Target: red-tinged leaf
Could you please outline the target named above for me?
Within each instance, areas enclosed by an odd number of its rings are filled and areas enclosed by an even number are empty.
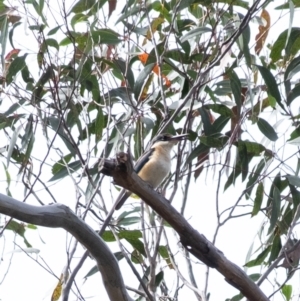
[[[14,58],[19,54],[20,50],[21,49],[14,49],[12,50],[5,56],[5,60],[8,61]]]
[[[112,13],[116,8],[116,5],[117,1],[115,0],[110,0],[108,1],[109,7],[109,11],[108,16],[110,17]]]

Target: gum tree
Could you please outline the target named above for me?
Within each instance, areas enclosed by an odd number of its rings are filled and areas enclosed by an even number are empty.
[[[10,243],[29,256],[36,248],[28,237],[30,229],[41,230],[41,226],[62,228],[71,234],[62,244],[66,245],[66,265],[60,275],[52,273],[59,281],[52,295],[52,300],[68,300],[70,294],[82,300],[87,299],[77,284],[83,278],[77,274],[85,268],[89,270],[84,277],[88,282],[100,272],[109,300],[183,300],[187,297],[206,301],[218,294],[211,269],[216,269],[237,292],[223,293],[223,300],[240,300],[245,296],[249,300],[292,299],[299,258],[298,226],[300,197],[299,190],[299,104],[300,29],[292,24],[298,13],[299,1],[250,1],[236,0],[104,1],[86,0],[58,2],[28,0],[14,4],[1,1],[1,111],[0,115],[2,178],[0,202],[2,241],[15,235]],[[152,139],[162,132],[190,134],[188,140],[178,144],[174,153],[172,171],[157,192],[137,177],[132,168],[132,162],[148,149]],[[231,221],[247,235],[248,222],[255,219],[258,234],[254,241],[249,237],[249,251],[240,267],[226,258],[216,242],[221,232]],[[190,214],[197,219],[198,212],[206,209],[202,201],[209,190],[213,190],[213,213],[205,222],[215,229],[208,241],[205,236],[207,230],[189,222]],[[136,195],[118,212],[111,210],[120,187],[130,188]],[[2,283],[10,272],[10,266],[4,259]],[[11,247],[3,243],[3,253]],[[275,24],[283,24],[279,33]],[[213,185],[202,185],[212,179]],[[103,290],[100,284],[95,290]],[[47,263],[38,263],[45,268]],[[137,201],[138,195],[144,202]]]

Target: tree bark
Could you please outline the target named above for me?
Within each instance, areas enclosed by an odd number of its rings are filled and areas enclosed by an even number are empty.
[[[87,248],[96,261],[107,293],[111,301],[119,300],[122,301],[132,301],[127,292],[117,260],[106,244],[97,233],[73,213],[71,209],[64,205],[56,204],[39,207],[20,202],[10,197],[0,194],[0,213],[10,216],[24,222],[46,227],[57,228],[62,228],[70,233],[81,243]]]
[[[151,207],[172,226],[179,236],[182,244],[187,250],[197,258],[210,267],[218,270],[221,274],[225,276],[225,280],[231,285],[238,289],[245,297],[252,301],[267,301],[268,299],[258,286],[252,281],[240,267],[228,260],[220,250],[219,250],[209,241],[189,224],[181,214],[175,210],[165,198],[154,190],[135,173],[131,161],[126,153],[121,152],[117,154],[116,159],[103,159],[99,165],[99,171],[106,175],[113,177],[115,183],[136,194],[146,203]]]

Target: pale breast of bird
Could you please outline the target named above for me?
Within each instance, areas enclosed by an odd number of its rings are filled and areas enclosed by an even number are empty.
[[[146,163],[144,167],[138,174],[143,180],[147,182],[154,188],[158,187],[171,170],[171,163],[170,152],[166,151],[159,147],[156,147],[154,152],[150,158],[150,160]]]

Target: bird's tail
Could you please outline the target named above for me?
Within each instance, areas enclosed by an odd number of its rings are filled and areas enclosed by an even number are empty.
[[[128,198],[132,193],[130,191],[123,189],[122,190],[119,195],[116,201],[115,210],[119,210],[123,205]]]

